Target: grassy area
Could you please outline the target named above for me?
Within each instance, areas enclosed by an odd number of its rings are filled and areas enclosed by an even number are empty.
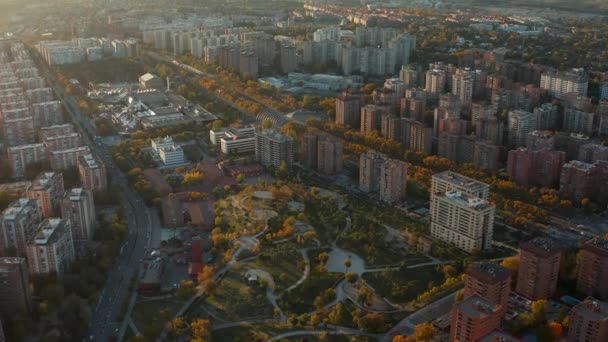
[[[250,286],[246,284],[240,273],[229,271],[219,284],[213,295],[207,298],[205,302],[221,318],[227,320],[241,320],[249,318],[270,318],[273,314],[273,309],[266,297],[266,291],[258,286],[252,285]]]
[[[261,269],[269,272],[272,276],[276,285],[275,292],[278,293],[286,289],[300,279],[303,274],[305,264],[300,253],[293,248],[291,244],[283,244],[270,247],[264,246],[262,251],[255,260],[237,264],[238,269],[244,271],[251,268]]]
[[[87,62],[76,64],[56,66],[59,73],[64,75],[69,79],[73,78],[77,79],[83,84],[90,82],[96,83],[109,82],[136,82],[141,75],[145,73],[143,65],[137,60],[117,58],[111,58],[93,62]]]
[[[424,292],[432,286],[441,284],[445,279],[444,273],[435,266],[422,267],[409,269],[395,270],[389,270],[381,272],[371,273],[364,274],[363,278],[381,295],[387,298],[394,303],[405,303],[415,299],[419,295]]]
[[[158,335],[164,326],[165,322],[169,321],[184,303],[185,302],[175,297],[156,300],[148,300],[144,299],[137,302],[133,310],[132,317],[134,322],[142,334],[148,337],[154,337]]]
[[[311,263],[311,270],[309,276],[301,285],[286,293],[282,294],[279,300],[279,306],[287,313],[301,314],[310,312],[316,309],[313,303],[315,298],[329,288],[334,288],[339,278],[343,275],[338,273],[319,272],[317,268],[318,264],[316,258],[322,249],[310,250],[307,252]]]

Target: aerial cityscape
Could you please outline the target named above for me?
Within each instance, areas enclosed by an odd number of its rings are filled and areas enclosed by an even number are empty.
[[[608,0],[0,0],[0,342],[68,341],[409,342],[608,342]]]

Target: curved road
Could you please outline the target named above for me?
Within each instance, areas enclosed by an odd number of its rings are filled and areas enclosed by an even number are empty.
[[[47,65],[41,61],[38,54],[34,51],[33,56],[57,97],[63,104],[74,125],[82,134],[85,144],[90,148],[92,153],[100,157],[105,163],[109,178],[117,185],[120,191],[117,195],[121,198],[128,218],[129,233],[122,246],[120,251],[107,275],[107,280],[100,294],[99,301],[92,315],[86,340],[93,341],[107,341],[113,336],[117,334],[121,324],[118,320],[123,304],[129,297],[129,288],[132,278],[137,275],[140,261],[144,256],[151,243],[153,233],[158,234],[159,230],[153,232],[152,227],[159,227],[159,217],[156,211],[147,207],[141,198],[129,185],[125,176],[114,164],[108,148],[93,141],[92,137],[96,135],[96,128],[89,118],[81,112],[77,100],[72,96],[66,93],[62,85],[57,81]]]

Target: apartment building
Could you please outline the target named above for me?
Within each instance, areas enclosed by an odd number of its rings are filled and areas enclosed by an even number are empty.
[[[47,218],[39,225],[36,235],[29,240],[27,247],[27,258],[30,271],[33,274],[45,274],[56,273],[60,274],[67,270],[70,265],[75,259],[75,252],[70,221],[59,218]]]

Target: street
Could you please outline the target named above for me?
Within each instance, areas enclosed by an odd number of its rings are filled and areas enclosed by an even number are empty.
[[[67,94],[61,85],[54,77],[46,64],[40,63],[42,72],[50,84],[58,99],[62,102],[74,125],[82,133],[85,143],[95,155],[99,156],[105,163],[109,178],[121,191],[117,194],[122,200],[128,221],[129,232],[115,261],[107,275],[106,283],[100,294],[98,303],[92,315],[86,340],[91,341],[108,341],[111,336],[118,335],[122,326],[122,321],[117,320],[122,314],[123,303],[132,295],[129,289],[132,281],[138,274],[140,261],[151,246],[152,234],[160,234],[160,220],[156,210],[148,208],[138,194],[130,187],[124,174],[114,165],[110,151],[105,145],[99,144],[92,140],[96,134],[96,130],[90,119],[79,110],[79,106],[75,98]],[[129,317],[126,313],[123,317]]]

